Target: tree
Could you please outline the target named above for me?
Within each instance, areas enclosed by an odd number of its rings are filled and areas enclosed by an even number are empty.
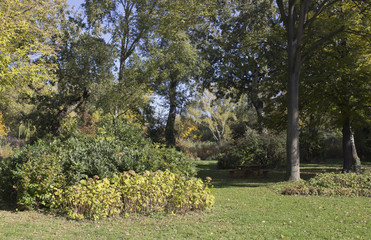
[[[86,0],[83,6],[93,35],[101,36],[105,34],[110,37],[109,43],[113,48],[113,56],[118,62],[117,82],[113,82],[110,88],[105,89],[103,96],[105,100],[101,104],[105,110],[111,114],[114,119],[123,114],[129,109],[136,109],[138,102],[143,102],[140,98],[148,93],[147,81],[142,81],[146,78],[142,76],[139,58],[135,55],[139,52],[138,48],[145,40],[158,21],[158,17],[157,10],[163,2],[163,0],[152,0],[148,1],[138,0]]]
[[[101,38],[89,34],[84,27],[82,19],[77,15],[65,21],[61,25],[63,33],[61,39],[61,43],[56,62],[58,66],[56,74],[58,80],[57,83],[51,81],[44,84],[46,86],[54,90],[45,94],[38,89],[34,89],[37,93],[29,100],[36,106],[27,118],[32,120],[38,128],[38,132],[41,137],[51,133],[59,136],[62,132],[62,123],[69,114],[75,111],[88,102],[92,98],[98,98],[103,90],[113,79],[113,75],[111,71],[114,65],[110,46]]]
[[[50,60],[54,58],[58,47],[55,43],[58,42],[59,30],[58,26],[60,23],[61,17],[66,6],[66,0],[45,0],[37,1],[27,0],[23,1],[13,0],[4,0],[0,2],[0,93],[15,86],[20,87],[35,82],[40,82],[55,79],[54,72],[57,66]]]
[[[4,136],[6,136],[8,131],[7,128],[4,123],[3,117],[1,111],[0,114],[0,139]]]
[[[322,116],[327,116],[331,123],[342,128],[343,138],[343,152],[344,158],[343,171],[352,171],[352,164],[360,165],[360,161],[356,149],[354,138],[354,129],[366,127],[369,123],[370,108],[371,102],[370,90],[371,82],[371,63],[370,59],[371,53],[370,10],[368,10],[366,4],[357,4],[354,2],[348,2],[337,9],[338,14],[341,15],[341,23],[346,24],[347,28],[344,32],[338,34],[329,41],[321,51],[314,51],[304,68],[303,81],[303,99],[306,103],[301,104],[311,113],[316,113],[317,117]],[[332,25],[338,25],[338,22],[331,18],[333,13],[329,12],[321,18],[325,21],[332,21]],[[324,28],[324,26],[316,26],[319,28]],[[328,23],[326,27],[332,27]]]
[[[150,65],[151,63],[150,71],[157,74],[153,80],[153,86],[157,94],[165,96],[169,104],[169,111],[166,123],[165,134],[166,142],[170,145],[175,145],[175,120],[177,113],[177,107],[184,103],[183,99],[185,95],[181,94],[182,90],[191,89],[191,79],[199,74],[201,69],[199,64],[197,51],[192,45],[184,32],[180,32],[171,39],[160,38],[152,42],[152,48],[150,52],[151,56]]]
[[[210,7],[212,6],[208,0],[202,1],[197,1],[190,0],[186,1],[165,1],[158,11],[161,16],[158,20],[159,22],[156,29],[152,32],[151,38],[147,43],[146,47],[149,51],[148,57],[149,71],[152,74],[151,81],[156,93],[165,97],[169,104],[169,111],[166,123],[165,132],[166,143],[171,146],[175,146],[175,121],[177,113],[177,108],[185,102],[185,94],[182,94],[193,88],[197,76],[201,73],[204,63],[200,58],[197,50],[194,45],[195,43],[190,36],[193,30],[200,26],[208,12]]]
[[[253,4],[249,1],[224,1],[219,3],[219,10],[216,16],[210,21],[208,34],[204,37],[204,44],[199,44],[204,54],[210,63],[210,67],[204,77],[204,83],[209,84],[217,83],[218,89],[218,96],[223,96],[227,93],[231,97],[237,101],[244,94],[248,95],[249,103],[246,108],[250,105],[254,107],[259,120],[259,128],[262,132],[264,128],[263,121],[265,114],[264,108],[271,95],[278,95],[265,90],[275,86],[271,73],[274,72],[279,58],[282,54],[277,54],[277,36],[273,30],[272,26],[275,21],[275,8],[272,1],[264,0],[253,2]]]
[[[208,128],[212,134],[214,138],[220,145],[226,137],[228,132],[230,132],[229,121],[236,118],[234,111],[237,104],[235,104],[229,99],[217,99],[216,96],[206,89],[202,94],[199,94],[192,106],[188,108],[188,112],[191,117],[195,122]]]
[[[325,0],[319,1],[300,0],[302,1],[292,0],[287,1],[279,0],[275,0],[280,13],[280,19],[283,25],[287,35],[287,52],[288,62],[287,66],[288,80],[287,90],[288,112],[287,139],[287,171],[288,179],[292,181],[298,181],[300,178],[300,165],[299,142],[299,82],[302,65],[303,63],[315,49],[322,45],[337,34],[344,31],[347,26],[342,22],[338,25],[333,27],[313,41],[307,41],[312,38],[311,31],[313,28],[313,24],[319,21],[323,23],[320,18],[323,13],[332,9],[336,12],[337,8],[341,7],[342,1],[329,1]],[[339,17],[339,15],[334,14],[335,17]]]
[[[57,71],[59,80],[57,96],[60,103],[58,114],[59,123],[56,132],[57,135],[61,133],[61,126],[60,124],[65,117],[88,101],[91,96],[99,97],[100,94],[113,79],[113,75],[111,71],[114,65],[112,54],[112,50],[110,46],[106,44],[103,38],[92,36],[87,32],[81,31],[83,25],[79,19],[71,19],[69,25],[66,30],[65,34],[67,38],[64,43],[58,55],[58,62],[59,70]]]

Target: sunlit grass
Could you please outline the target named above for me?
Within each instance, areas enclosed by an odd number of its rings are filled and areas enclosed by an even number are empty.
[[[216,204],[214,210],[208,213],[193,213],[182,216],[163,215],[143,216],[131,216],[127,219],[111,219],[95,222],[83,222],[69,221],[61,217],[56,217],[38,212],[22,212],[0,211],[0,239],[368,239],[371,234],[371,198],[329,197],[310,197],[284,196],[277,193],[277,181],[284,181],[284,172],[280,170],[272,170],[268,179],[258,178],[253,179],[239,178],[230,178],[228,170],[218,170],[214,161],[199,161],[200,177],[212,176],[215,186],[213,190],[216,197]],[[303,165],[302,170],[310,172],[311,167],[316,168],[321,166]]]

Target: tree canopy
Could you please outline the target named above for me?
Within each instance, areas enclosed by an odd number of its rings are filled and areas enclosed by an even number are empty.
[[[56,55],[60,30],[58,27],[63,17],[63,12],[66,5],[66,0],[44,0],[35,2],[31,0],[20,1],[14,0],[5,0],[0,2],[0,91],[4,91],[11,87],[23,85],[36,82],[55,79],[54,73],[57,67],[52,60]]]

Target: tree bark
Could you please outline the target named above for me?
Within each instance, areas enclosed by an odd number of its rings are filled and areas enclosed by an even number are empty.
[[[166,126],[165,131],[165,135],[166,143],[170,146],[175,146],[176,141],[175,140],[175,128],[176,110],[177,106],[176,97],[177,93],[176,91],[177,85],[177,81],[175,80],[170,80],[169,99],[169,112]]]

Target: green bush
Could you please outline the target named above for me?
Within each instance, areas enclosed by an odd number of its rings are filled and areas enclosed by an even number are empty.
[[[48,205],[48,201],[50,194],[50,186],[63,184],[64,176],[61,172],[61,166],[56,154],[51,154],[52,150],[50,147],[42,142],[39,142],[32,146],[27,146],[21,151],[15,153],[14,157],[2,160],[0,165],[0,186],[2,190],[2,198],[6,198],[10,201],[16,201],[20,209],[35,208],[44,207]]]
[[[369,173],[362,174],[348,173],[323,173],[319,174],[307,181],[300,182],[300,183],[288,186],[282,192],[287,195],[313,195],[336,196],[360,196],[371,197],[371,174]]]
[[[97,175],[103,178],[112,176],[114,172],[126,170],[123,165],[124,165],[119,158],[119,154],[122,150],[122,147],[119,141],[115,140],[98,140],[98,139],[81,136],[80,138],[72,137],[63,142],[57,141],[53,143],[57,145],[59,158],[60,156],[63,172],[66,177],[66,185],[72,185],[78,183],[81,179],[85,179]]]
[[[103,121],[98,128],[98,132],[99,132],[96,136],[96,138],[105,140],[109,139],[113,139],[119,141],[120,145],[133,148],[137,148],[139,149],[143,147],[151,144],[150,140],[144,137],[140,129],[132,125],[128,124],[123,120],[118,118],[116,119],[114,124],[111,122]]]
[[[247,130],[245,138],[237,140],[223,151],[217,158],[218,162],[218,167],[222,169],[235,168],[239,165],[254,164],[258,164],[264,166],[276,167],[281,166],[285,159],[285,136],[282,134],[270,134],[258,133],[254,130],[250,129]]]
[[[94,179],[82,180],[79,185],[71,186],[65,190],[54,188],[53,203],[52,207],[65,212],[72,219],[90,219],[97,220],[105,217],[118,216],[120,213],[126,216],[131,213],[150,214],[155,212],[164,213],[184,213],[189,211],[193,211],[210,209],[213,205],[215,200],[208,185],[209,181],[205,183],[202,180],[193,178],[187,179],[171,172],[167,169],[166,171],[146,172],[142,174],[137,174],[133,171],[125,172],[122,174],[115,174],[110,180],[106,178],[99,180],[96,176]]]

